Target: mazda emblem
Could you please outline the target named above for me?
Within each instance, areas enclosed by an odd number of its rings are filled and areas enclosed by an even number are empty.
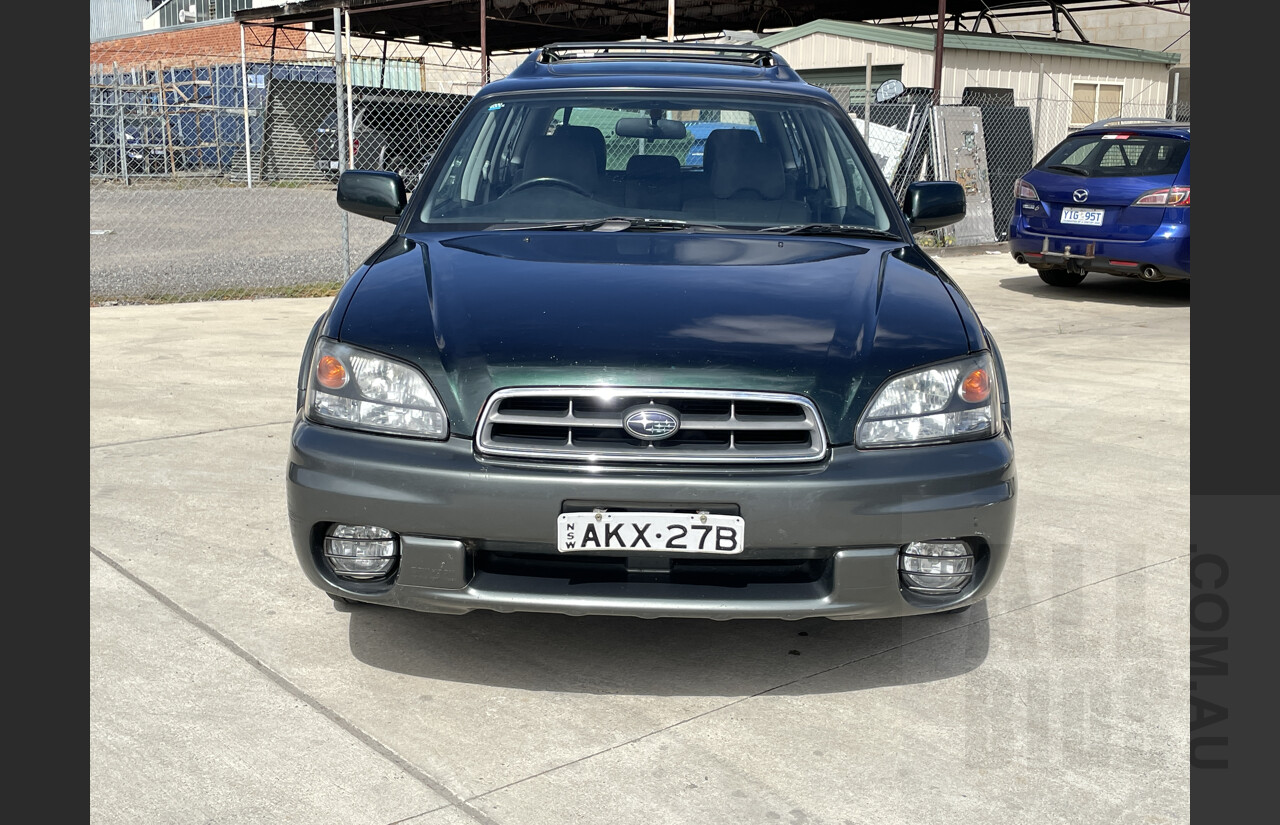
[[[1074,191],[1072,195],[1074,201],[1078,203],[1082,203],[1086,201],[1088,197],[1088,190],[1082,188]]]
[[[629,411],[624,417],[623,426],[628,433],[640,439],[648,441],[658,441],[672,436],[679,428],[679,420],[675,411],[654,406],[646,406]]]

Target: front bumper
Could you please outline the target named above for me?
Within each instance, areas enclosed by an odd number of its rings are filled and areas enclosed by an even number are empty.
[[[294,427],[286,479],[291,536],[304,573],[321,590],[348,599],[429,612],[464,613],[473,610],[651,617],[834,619],[884,618],[942,611],[979,601],[995,586],[1009,550],[1015,511],[1016,483],[1012,443],[1006,435],[980,442],[874,451],[837,447],[828,461],[808,468],[755,470],[609,469],[492,462],[475,457],[470,440],[457,438],[441,443],[382,437],[315,425],[299,417]],[[740,515],[745,521],[746,549],[741,555],[715,558],[723,571],[791,564],[803,567],[811,575],[751,578],[684,577],[661,569],[668,557],[660,552],[623,562],[624,553],[601,554],[600,562],[619,562],[623,575],[596,576],[571,567],[580,559],[555,551],[555,518],[568,507],[662,510],[704,509]],[[337,579],[321,556],[325,529],[334,522],[383,526],[400,535],[401,560],[387,581],[355,582]],[[964,537],[977,549],[973,580],[959,594],[925,595],[907,592],[898,581],[898,552],[909,541]],[[680,553],[681,561],[693,564],[712,561]]]

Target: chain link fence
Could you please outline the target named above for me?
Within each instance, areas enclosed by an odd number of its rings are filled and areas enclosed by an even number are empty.
[[[1072,131],[1092,121],[1112,117],[1163,119],[1175,114],[1179,120],[1190,121],[1189,105],[1174,114],[1164,106],[1117,101],[1085,112],[1078,103],[1069,99],[1053,98],[1018,100],[1012,89],[975,89],[933,105],[931,89],[909,89],[889,102],[877,104],[851,100],[847,110],[875,156],[900,203],[910,183],[919,180],[956,180],[966,189],[967,215],[962,223],[920,236],[925,246],[970,246],[1005,242],[1015,206],[1014,187],[1018,178]],[[839,99],[848,99],[848,87],[827,87]]]
[[[380,168],[399,172],[412,187],[459,110],[481,85],[479,63],[460,53],[352,39],[335,53],[333,37],[270,27],[244,26],[244,45],[232,50],[182,54],[115,47],[109,60],[90,63],[90,305],[332,295],[356,265],[386,239],[390,226],[374,221],[351,219],[335,205],[335,182],[342,168]]]
[[[349,216],[335,205],[336,177],[343,168],[379,168],[398,172],[413,187],[458,112],[482,84],[477,55],[432,47],[356,39],[335,44],[332,36],[288,28],[243,26],[240,48],[185,54],[116,48],[90,65],[90,304],[97,305],[333,295],[356,265],[388,238],[390,225]],[[870,105],[847,87],[827,87],[846,106],[900,200],[912,180],[956,179],[967,189],[969,212],[961,224],[921,236],[927,246],[966,246],[1004,241],[1012,212],[1014,181],[1084,117],[1071,99],[1013,99],[1012,90],[987,90],[933,105],[930,89],[908,89],[891,101]],[[1115,115],[1161,118],[1166,111],[1114,101]],[[489,76],[501,77],[522,59],[517,56],[491,61]],[[696,134],[692,134],[687,158],[696,163]]]

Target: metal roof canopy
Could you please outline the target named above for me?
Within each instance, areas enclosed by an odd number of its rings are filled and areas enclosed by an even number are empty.
[[[303,0],[235,11],[235,22],[281,27],[308,24],[316,31],[333,32],[335,9],[349,13],[351,35],[367,38],[446,46],[489,53],[526,51],[554,42],[667,39],[670,9],[676,39],[716,35],[721,32],[761,32],[798,26],[819,19],[866,22],[919,18],[919,23],[936,27],[940,12],[949,28],[998,32],[994,19],[1044,14],[1057,10],[1061,34],[1073,40],[1088,42],[1069,12],[1153,6],[1189,17],[1189,0],[1019,0],[991,3],[981,0],[680,0],[406,0]]]

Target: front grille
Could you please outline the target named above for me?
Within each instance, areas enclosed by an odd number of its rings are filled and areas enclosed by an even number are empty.
[[[806,397],[778,393],[626,388],[515,388],[496,391],[482,411],[477,442],[480,453],[493,456],[572,460],[583,462],[776,463],[815,461],[826,456],[827,443],[816,407]],[[679,423],[674,433],[659,440],[644,440],[625,430],[623,422],[632,411],[654,407],[672,414]]]

